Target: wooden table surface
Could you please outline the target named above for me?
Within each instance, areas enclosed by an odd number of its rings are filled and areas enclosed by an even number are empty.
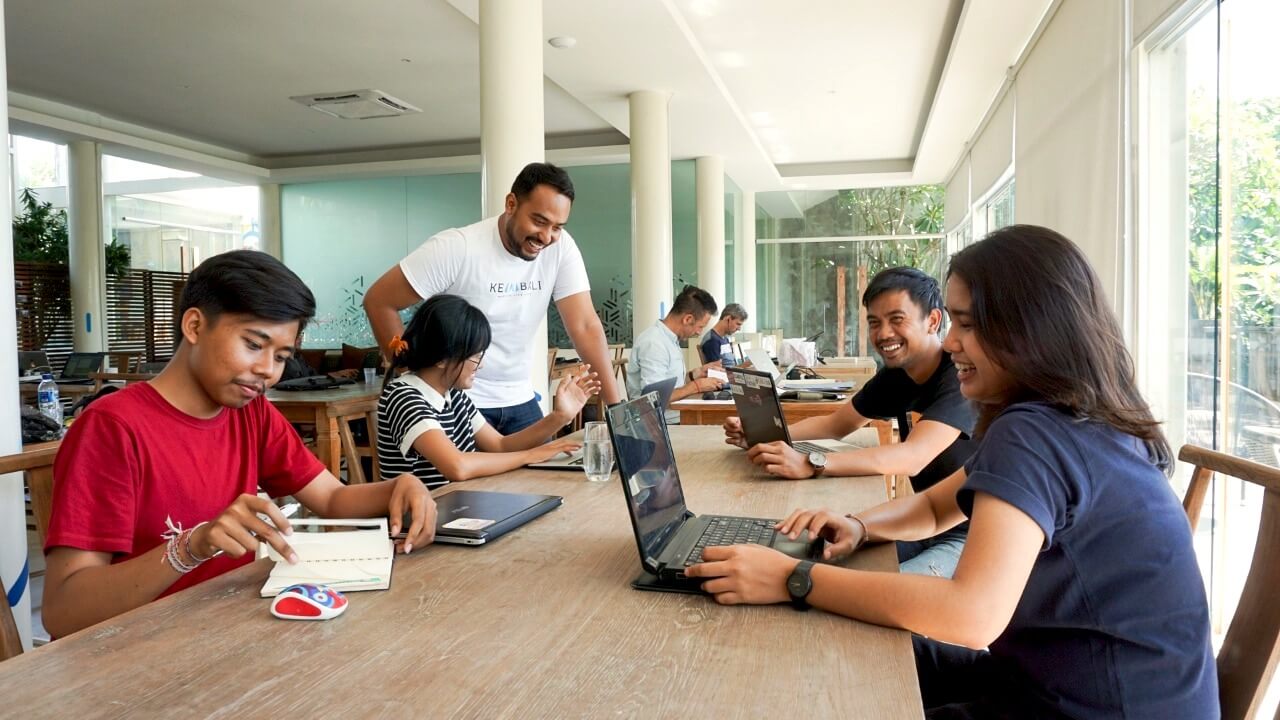
[[[334,476],[339,476],[342,451],[339,423],[351,416],[375,411],[381,388],[381,378],[372,385],[359,382],[326,390],[284,391],[272,389],[265,395],[290,422],[314,424],[316,431],[316,454]]]
[[[639,592],[628,587],[640,566],[619,482],[588,483],[580,473],[521,471],[464,484],[468,487],[564,495],[564,506],[485,547],[433,546],[397,558],[389,591],[349,593],[350,609],[327,623],[274,620],[258,591],[269,569],[264,560],[0,664],[0,692],[5,709],[26,717],[138,716],[211,717],[694,717],[918,718],[922,715],[909,634],[841,618],[818,610],[797,613],[788,606],[723,607],[702,596]],[[885,499],[883,478],[828,478],[799,482],[770,481],[754,471],[740,451],[722,444],[715,428],[672,428],[689,507],[696,512],[777,517],[798,505],[825,505],[854,511]],[[896,572],[895,550],[888,545],[870,548],[850,561],[856,567]]]
[[[670,409],[680,411],[681,425],[722,425],[727,417],[738,415],[733,400],[716,400],[686,399],[670,403]],[[824,416],[836,411],[844,403],[850,402],[847,398],[843,400],[811,401],[785,401],[781,403],[784,416],[789,424],[814,416]]]

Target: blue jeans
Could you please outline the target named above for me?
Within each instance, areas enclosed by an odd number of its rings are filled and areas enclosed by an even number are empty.
[[[543,415],[538,400],[534,398],[522,404],[497,408],[483,408],[479,409],[486,422],[503,435],[511,435],[532,425],[542,419]]]
[[[967,537],[967,527],[963,529],[951,529],[931,538],[919,541],[898,541],[897,548],[900,565],[900,573],[930,575],[947,578],[952,578]]]

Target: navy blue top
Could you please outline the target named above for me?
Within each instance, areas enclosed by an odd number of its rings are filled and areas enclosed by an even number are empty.
[[[703,363],[708,363],[723,359],[726,354],[732,357],[732,353],[722,353],[721,351],[728,342],[726,338],[719,335],[714,329],[710,329],[705,336],[700,346]]]
[[[1217,683],[1204,585],[1195,557],[1187,518],[1166,477],[1149,459],[1143,442],[1102,423],[1077,420],[1042,403],[1013,404],[991,423],[975,455],[966,463],[967,481],[956,497],[962,510],[971,517],[974,492],[984,492],[1006,501],[1031,517],[1044,532],[1045,541],[1009,625],[990,647],[991,654],[1010,662],[1023,673],[1026,695],[1040,707],[1028,709],[1033,714],[1096,718],[1215,718],[1219,716]]]

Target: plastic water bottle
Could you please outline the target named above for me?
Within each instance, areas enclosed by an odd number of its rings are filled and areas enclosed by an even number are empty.
[[[39,411],[61,426],[63,422],[63,412],[59,397],[58,386],[54,381],[51,373],[44,373],[37,390]]]

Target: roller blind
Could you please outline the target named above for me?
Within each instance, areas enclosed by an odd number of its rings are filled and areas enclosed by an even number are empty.
[[[959,225],[964,219],[970,205],[969,182],[970,170],[968,157],[966,156],[946,185],[944,207],[944,229],[949,232]]]
[[[976,199],[989,192],[1013,161],[1014,126],[1014,94],[1012,88],[997,105],[986,126],[976,140],[970,153],[972,197]]]

